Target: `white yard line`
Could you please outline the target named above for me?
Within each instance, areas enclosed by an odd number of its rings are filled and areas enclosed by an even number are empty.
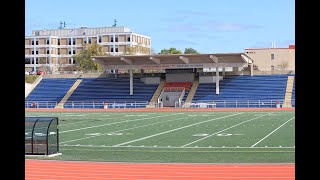
[[[146,139],[157,136],[168,133],[182,129],[194,126],[195,125],[201,124],[203,123],[212,121],[224,118],[233,116],[241,114],[243,114],[243,112],[239,113],[234,114],[221,117],[208,120],[192,124],[178,128],[173,129],[163,132],[155,134],[141,138],[126,142],[115,145],[113,146],[115,147],[120,146],[134,142],[140,141]]]
[[[212,134],[204,137],[202,138],[189,143],[182,146],[180,147],[184,147],[195,143],[210,137],[214,135],[222,132],[232,128],[240,125],[247,122],[260,118],[267,115],[272,114],[270,113],[257,117],[247,120],[232,126],[224,129],[215,133]]]
[[[81,138],[67,141],[61,142],[60,143],[74,142],[75,141],[86,139],[97,137],[113,133],[116,133],[129,130],[135,129],[139,128],[153,125],[162,123],[167,122],[174,121],[182,119],[186,119],[186,117],[183,117],[181,118],[170,120],[158,122],[145,125],[134,127],[120,130],[106,133],[92,136]]]
[[[179,113],[175,113],[177,114],[173,114],[161,116],[151,117],[143,118],[132,120],[128,120],[117,122],[105,124],[93,126],[82,128],[69,130],[65,131],[59,132],[60,134],[63,133],[77,131],[87,129],[93,128],[106,126],[110,125],[123,123],[137,121],[148,119],[150,119],[162,117],[171,116],[181,114]]]
[[[87,117],[85,118],[89,118],[88,119],[75,122],[74,122],[59,124],[59,126],[66,126],[75,124],[84,123],[88,123],[86,122],[91,121],[95,119],[91,119],[94,117]],[[101,118],[105,118],[100,120],[102,121],[109,120],[118,116],[120,116],[121,118],[122,114],[105,115],[104,115],[105,114],[99,116],[104,116]],[[123,119],[122,117],[121,119]]]
[[[268,137],[280,128],[290,121],[296,117],[294,117],[290,119],[281,125],[266,136],[251,146],[251,148],[255,146],[262,141]]]

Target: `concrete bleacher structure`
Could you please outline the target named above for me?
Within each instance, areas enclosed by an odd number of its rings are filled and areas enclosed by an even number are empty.
[[[116,78],[82,78],[81,82],[66,100],[62,107],[65,108],[105,108],[105,103],[107,103],[109,108],[133,108],[138,107],[145,108],[155,92],[159,84],[146,84],[139,78],[133,78],[133,95],[130,95],[130,84],[128,77]],[[196,89],[193,97],[192,102],[208,101],[212,102],[225,101],[254,101],[258,100],[273,101],[283,101],[285,97],[286,87],[288,75],[257,75],[253,76],[245,75],[235,76],[237,75],[225,76],[220,82],[220,93],[216,95],[215,87],[215,83],[200,83]],[[36,102],[48,102],[50,103],[39,104],[37,108],[54,108],[64,97],[77,80],[77,78],[61,78],[59,79],[54,78],[50,79],[43,79],[30,94],[26,99],[27,103]],[[188,96],[189,90],[192,86],[192,82],[166,82],[163,87],[185,87],[186,89],[182,101],[185,101]],[[293,108],[295,105],[295,81],[293,81],[292,97],[291,101]],[[85,103],[91,103],[86,106]],[[131,103],[140,103],[139,105]],[[218,104],[216,107],[220,107]]]
[[[84,78],[81,83],[69,98],[65,105],[64,104],[64,108],[71,108],[72,106],[71,102],[80,102],[78,101],[87,102],[99,102],[98,107],[103,107],[102,102],[107,102],[111,107],[113,102],[120,103],[128,103],[139,102],[144,103],[139,107],[145,107],[150,100],[152,96],[158,85],[159,84],[146,84],[141,82],[139,78],[134,78],[133,80],[134,88],[133,86],[134,94],[130,96],[129,83],[129,78]],[[126,108],[130,108],[130,106],[126,106]]]
[[[55,108],[56,102],[62,101],[61,100],[76,80],[76,78],[69,78],[57,79],[53,78],[55,79],[42,79],[41,81],[26,98],[25,100],[31,103],[32,102],[45,102],[43,103],[38,103],[38,108],[44,108],[48,106],[48,103],[51,108]]]
[[[193,101],[210,100],[271,100],[283,100],[285,95],[286,86],[287,80],[288,75],[262,75],[250,76],[245,75],[241,76],[225,76],[223,80],[220,83],[220,93],[216,95],[215,88],[215,83],[203,84],[199,84],[198,88],[194,96]]]

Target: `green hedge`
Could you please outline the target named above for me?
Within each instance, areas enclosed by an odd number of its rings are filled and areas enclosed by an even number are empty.
[[[40,75],[25,75],[25,83],[34,83],[35,81],[39,76]]]

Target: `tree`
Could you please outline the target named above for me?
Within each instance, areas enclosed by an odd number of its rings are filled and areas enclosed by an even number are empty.
[[[124,55],[133,55],[137,53],[136,47],[134,46],[127,46],[123,54]]]
[[[288,67],[288,62],[283,62],[285,61],[281,62],[281,64],[277,65],[278,69],[283,70],[287,69]]]
[[[134,55],[138,53],[146,54],[150,54],[150,48],[146,47],[145,47],[141,44],[139,43],[138,45],[134,46],[127,46],[123,54],[126,55]]]
[[[99,64],[93,61],[92,58],[94,56],[99,56],[108,55],[103,51],[103,47],[102,46],[97,44],[98,43],[95,43],[91,45],[87,44],[84,44],[82,45],[83,47],[82,51],[78,54],[77,54],[73,57],[76,61],[76,65],[79,69],[80,70],[88,71],[92,70],[103,71],[103,67]]]
[[[172,48],[168,49],[162,49],[160,53],[158,54],[182,54],[181,50],[177,50],[176,48]]]
[[[200,54],[197,52],[198,51],[192,48],[185,48],[184,54]]]

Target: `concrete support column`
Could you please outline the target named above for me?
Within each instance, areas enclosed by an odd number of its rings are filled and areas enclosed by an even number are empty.
[[[225,67],[223,67],[222,76],[225,76]]]
[[[251,63],[250,70],[250,75],[253,76],[253,63]]]
[[[133,70],[131,69],[129,70],[130,76],[130,95],[133,95]]]
[[[216,94],[219,94],[219,67],[216,67]]]

